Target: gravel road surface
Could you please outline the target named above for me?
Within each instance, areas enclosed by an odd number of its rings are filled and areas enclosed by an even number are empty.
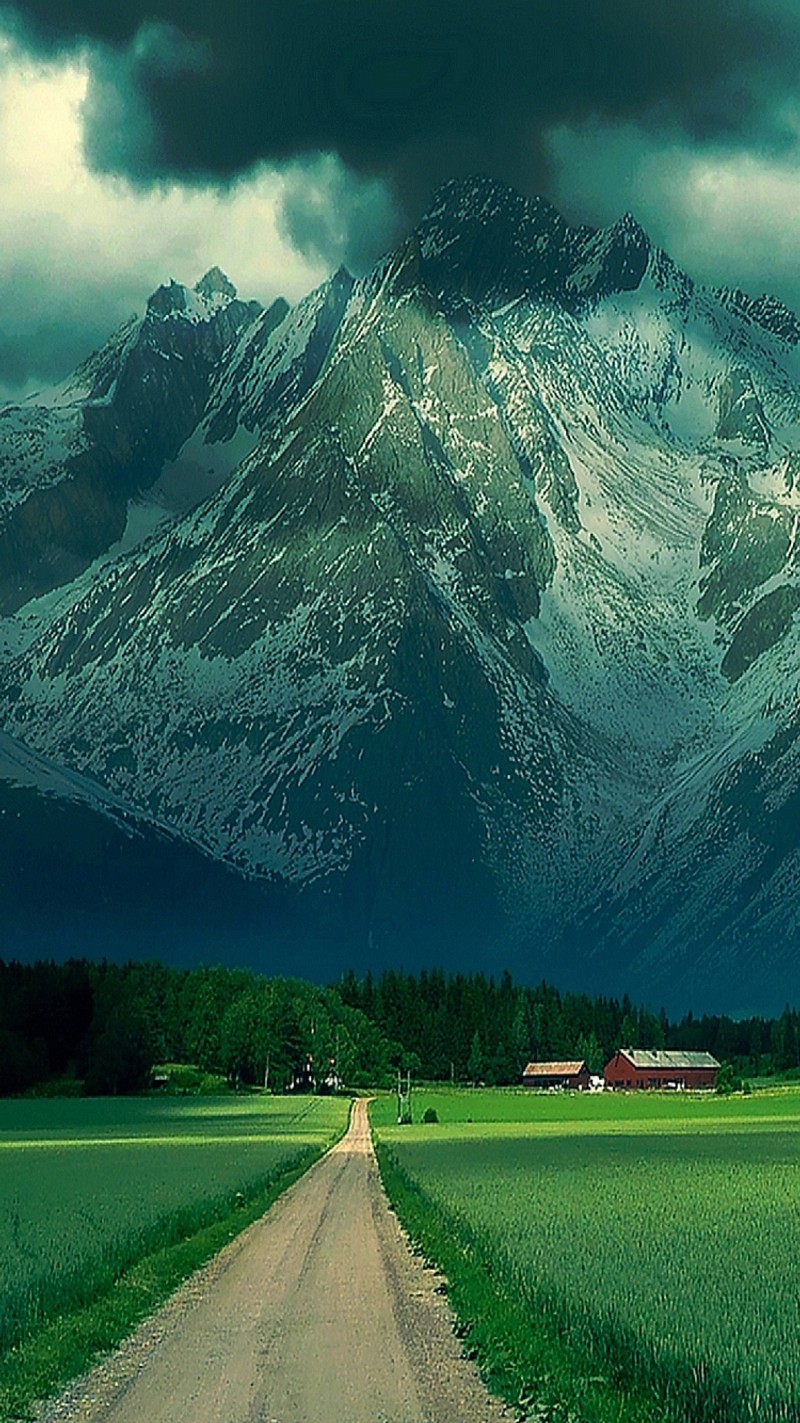
[[[305,1423],[506,1423],[512,1415],[488,1395],[473,1365],[461,1355],[437,1276],[410,1253],[384,1195],[372,1147],[364,1101],[355,1103],[347,1136],[259,1220],[194,1277],[114,1355],[39,1412],[39,1423]]]

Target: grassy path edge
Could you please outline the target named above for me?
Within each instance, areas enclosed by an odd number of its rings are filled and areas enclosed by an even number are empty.
[[[491,1260],[483,1258],[473,1242],[460,1233],[457,1223],[435,1204],[403,1169],[391,1147],[376,1138],[375,1147],[384,1188],[411,1245],[445,1276],[449,1301],[467,1354],[474,1358],[489,1389],[518,1412],[521,1418],[547,1423],[627,1423],[660,1423],[665,1416],[652,1393],[606,1367],[602,1375],[595,1360],[584,1358],[538,1315],[528,1302],[513,1296],[492,1279]]]
[[[0,1354],[0,1423],[12,1423],[32,1417],[35,1402],[51,1397],[113,1350],[168,1298],[177,1287],[264,1214],[276,1200],[313,1166],[336,1142],[326,1147],[308,1146],[267,1177],[262,1189],[222,1215],[217,1212],[197,1231],[140,1259],[118,1277],[112,1286],[88,1306],[56,1316],[22,1344]]]

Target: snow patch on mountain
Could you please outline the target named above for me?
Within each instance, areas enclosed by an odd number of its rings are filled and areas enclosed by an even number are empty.
[[[340,271],[295,308],[245,309],[225,277],[213,273],[195,288],[161,287],[147,315],[86,366],[87,403],[49,407],[46,419],[102,418],[127,388],[136,407],[139,362],[167,403],[181,390],[186,420],[146,487],[132,489],[126,529],[64,590],[30,603],[0,628],[6,648],[0,691],[6,728],[37,755],[104,786],[122,803],[240,870],[333,895],[357,889],[370,935],[384,899],[410,904],[426,874],[458,896],[486,874],[518,952],[534,937],[629,967],[644,981],[720,971],[727,925],[742,963],[767,881],[787,896],[779,955],[800,907],[787,870],[800,852],[795,796],[800,796],[800,556],[800,348],[788,315],[769,304],[696,287],[628,216],[608,230],[570,229],[553,209],[480,179],[445,186],[418,231],[362,280]],[[183,385],[189,351],[198,351],[204,385]]]
[[[0,411],[0,512],[24,502],[33,490],[45,488],[62,478],[65,461],[80,454],[88,445],[79,415],[72,409],[62,410],[30,405],[20,407],[8,406]]]

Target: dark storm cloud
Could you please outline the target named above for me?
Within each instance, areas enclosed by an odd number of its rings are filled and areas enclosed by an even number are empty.
[[[276,217],[277,229],[293,249],[309,261],[330,265],[345,260],[351,271],[360,276],[370,268],[378,254],[389,250],[403,225],[401,216],[380,180],[358,177],[332,158],[322,158],[312,163],[299,163],[284,171],[283,194]]]
[[[387,179],[409,215],[414,216],[439,180],[468,171],[486,171],[529,190],[548,191],[547,131],[591,118],[678,128],[698,142],[730,137],[769,147],[781,141],[777,101],[793,74],[799,30],[793,7],[769,0],[528,0],[218,0],[23,0],[7,9],[27,45],[51,54],[89,46],[93,74],[86,114],[86,149],[93,166],[144,183],[163,180],[227,181],[261,160],[279,162],[321,152],[337,154],[353,173]]]

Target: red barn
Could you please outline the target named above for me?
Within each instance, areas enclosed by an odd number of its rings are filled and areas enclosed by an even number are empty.
[[[709,1052],[652,1051],[626,1048],[619,1050],[606,1066],[604,1072],[606,1087],[618,1089],[713,1089],[716,1085],[720,1064]]]
[[[522,1082],[524,1086],[537,1089],[558,1088],[577,1090],[589,1090],[590,1075],[585,1061],[530,1062],[522,1073]]]

